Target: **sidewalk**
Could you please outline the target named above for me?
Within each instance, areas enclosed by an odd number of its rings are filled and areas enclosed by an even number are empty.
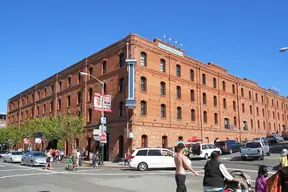
[[[104,160],[103,165],[98,165],[99,167],[114,168],[129,168],[129,166],[128,165],[124,165],[124,162],[115,162],[115,163],[111,161],[105,161]],[[92,160],[88,161],[83,160],[82,163],[82,165],[86,167],[88,166],[92,166]]]

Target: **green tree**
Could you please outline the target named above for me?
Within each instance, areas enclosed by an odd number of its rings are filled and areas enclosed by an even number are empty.
[[[0,131],[0,144],[8,144],[9,135],[8,128],[9,127],[3,127],[5,128],[1,128]]]
[[[16,144],[20,143],[23,137],[21,133],[21,131],[20,127],[17,126],[19,125],[14,125],[6,127],[7,128],[8,136],[8,143],[10,148],[13,148]]]
[[[40,132],[42,132],[47,140],[50,141],[55,139],[58,140],[61,136],[61,123],[62,119],[59,117],[54,117],[52,118],[43,118],[41,119],[39,124],[40,130]]]

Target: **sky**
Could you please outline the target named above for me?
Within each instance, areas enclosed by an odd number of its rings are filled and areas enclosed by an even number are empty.
[[[286,86],[286,79],[288,75],[288,52],[279,53],[279,49],[288,45],[288,18],[287,14],[288,0],[279,0],[275,1],[267,0],[196,0],[177,1],[147,0],[143,1],[133,0],[111,1],[89,0],[25,0],[16,0],[12,1],[2,0],[0,4],[0,112],[6,112],[8,99],[84,58],[125,37],[130,33],[136,33],[151,40],[155,38],[163,39],[164,33],[181,41],[186,55],[205,63],[212,62],[227,69],[230,74],[255,81],[264,88],[276,88],[282,96],[288,96],[288,86]]]

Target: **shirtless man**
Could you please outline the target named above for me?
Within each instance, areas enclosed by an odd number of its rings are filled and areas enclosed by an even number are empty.
[[[185,183],[186,177],[185,172],[185,168],[187,168],[188,169],[198,177],[199,175],[197,172],[192,169],[191,165],[189,165],[187,161],[185,155],[184,157],[183,152],[185,147],[183,143],[179,143],[177,147],[178,149],[178,153],[174,155],[174,160],[176,167],[175,179],[176,181],[177,187],[176,192],[187,192],[187,189]]]

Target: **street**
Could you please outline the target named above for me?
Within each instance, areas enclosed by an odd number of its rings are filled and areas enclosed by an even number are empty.
[[[141,172],[127,168],[119,167],[110,168],[109,166],[94,169],[90,167],[83,167],[75,172],[72,172],[64,170],[65,163],[53,163],[53,169],[49,170],[45,170],[41,167],[36,167],[22,166],[16,163],[6,163],[0,162],[0,192],[23,192],[27,191],[32,192],[58,192],[62,191],[69,192],[73,192],[85,190],[87,192],[93,191],[120,192],[129,192],[136,191],[138,192],[175,191],[174,170],[152,170]],[[236,170],[241,170],[251,176],[252,180],[255,180],[259,165],[264,164],[268,166],[270,175],[276,172],[272,169],[278,164],[279,156],[279,152],[284,146],[284,144],[271,147],[271,156],[266,156],[263,161],[258,160],[250,161],[241,161],[239,157],[239,153],[235,153],[231,155],[222,155],[221,160],[229,171]],[[193,160],[192,162],[194,169],[198,171],[201,175],[198,179],[191,173],[187,173],[187,179],[186,183],[189,191],[193,191],[198,192],[202,191],[203,167],[206,161],[204,160]]]

